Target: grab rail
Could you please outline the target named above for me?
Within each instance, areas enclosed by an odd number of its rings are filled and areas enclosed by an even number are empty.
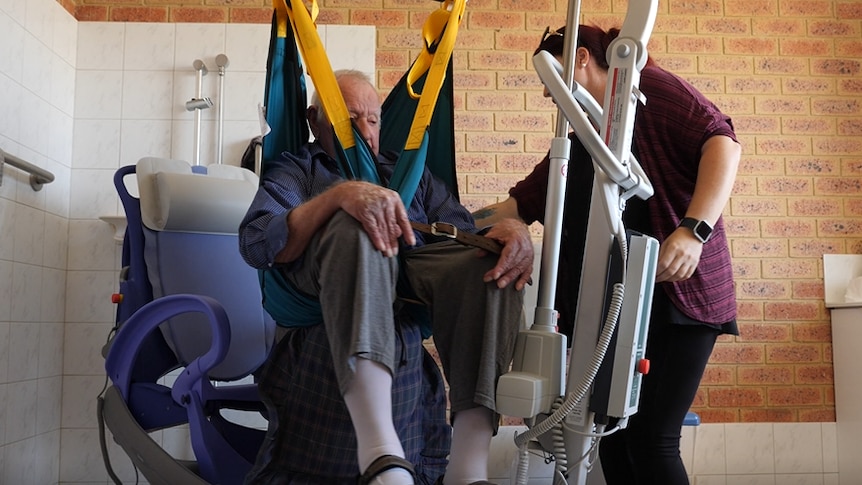
[[[0,149],[0,185],[2,185],[2,170],[4,162],[16,168],[30,173],[29,181],[31,188],[35,191],[41,190],[42,186],[53,181],[55,177],[51,172],[36,166],[31,163],[21,159],[13,155],[7,153]]]

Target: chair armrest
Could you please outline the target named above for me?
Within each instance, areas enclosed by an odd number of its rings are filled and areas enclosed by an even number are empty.
[[[185,371],[177,380],[205,380],[209,370],[223,360],[228,350],[230,339],[230,326],[226,312],[216,300],[205,296],[189,294],[176,294],[163,297],[146,304],[131,316],[120,328],[112,343],[105,365],[108,376],[120,391],[124,399],[128,399],[131,382],[131,370],[140,350],[140,344],[146,335],[157,329],[161,323],[177,315],[188,312],[198,312],[204,314],[212,329],[212,343],[208,351],[188,364]]]

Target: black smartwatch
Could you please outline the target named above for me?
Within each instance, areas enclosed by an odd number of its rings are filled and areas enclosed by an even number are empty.
[[[684,217],[679,223],[679,227],[684,227],[690,229],[696,238],[702,243],[706,243],[712,235],[713,229],[706,221],[696,219],[688,217]]]

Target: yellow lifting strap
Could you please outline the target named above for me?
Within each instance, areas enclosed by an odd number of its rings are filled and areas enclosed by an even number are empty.
[[[297,46],[306,64],[306,69],[313,82],[325,114],[332,123],[335,133],[344,149],[352,148],[355,144],[350,116],[342,96],[330,63],[316,29],[314,22],[319,11],[316,0],[312,1],[311,14],[301,0],[273,0],[273,4],[277,11],[285,12],[291,23],[295,36]],[[281,14],[277,12],[277,19],[281,19]],[[282,26],[279,22],[279,33]]]
[[[419,98],[413,121],[404,148],[409,150],[418,148],[422,142],[426,129],[430,124],[439,93],[447,73],[448,64],[453,51],[460,23],[465,12],[466,0],[446,0],[441,3],[440,8],[430,14],[423,26],[422,35],[424,43],[422,51],[408,72],[406,85],[409,95],[414,99]],[[415,93],[413,86],[427,70],[428,74],[421,95]]]
[[[407,90],[411,97],[419,100],[412,124],[404,148],[409,150],[418,148],[430,123],[441,87],[445,78],[457,35],[459,26],[465,12],[466,0],[444,0],[439,8],[430,14],[423,26],[422,33],[424,43],[422,51],[408,73]],[[273,0],[278,23],[278,36],[286,37],[288,19],[293,29],[297,46],[306,64],[306,69],[313,82],[327,118],[332,122],[334,130],[344,149],[352,148],[355,144],[350,117],[342,97],[330,63],[314,24],[319,10],[316,0],[312,0],[310,14],[301,0]],[[428,72],[421,95],[414,92],[413,84]]]

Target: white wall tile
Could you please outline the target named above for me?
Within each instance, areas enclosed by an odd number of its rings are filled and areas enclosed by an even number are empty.
[[[4,426],[0,426],[0,476],[2,476],[2,471],[4,468],[2,458],[4,454],[2,447],[7,444],[6,437],[6,427],[5,425],[8,406],[7,397],[7,384],[5,383],[5,379],[0,379],[0,423]],[[3,324],[0,322],[0,337],[3,333]],[[0,356],[3,356],[2,347],[0,347]]]
[[[63,482],[105,482],[108,478],[101,456],[97,429],[63,429],[61,435],[61,451],[60,472]]]
[[[32,36],[26,36],[24,42],[24,56],[22,70],[22,83],[25,87],[36,95],[45,100],[50,99],[51,77],[51,59],[53,56],[49,48],[39,40]]]
[[[104,385],[105,376],[87,376],[65,375],[63,379],[63,388],[77,390],[73,393],[65,392],[62,403],[62,425],[63,429],[74,428],[97,428],[96,409],[96,397]]]
[[[88,324],[80,323],[68,323],[65,328],[63,368],[66,375],[73,375],[90,376],[104,374],[105,370],[105,362],[101,353],[113,325],[108,323],[94,323]]]
[[[173,75],[170,71],[124,71],[122,110],[123,119],[150,120],[170,120],[172,111]]]
[[[111,226],[100,220],[70,220],[68,237],[69,245],[69,270],[102,270],[111,271],[115,270],[113,254],[115,243]]]
[[[114,318],[114,306],[108,297],[116,291],[116,273],[112,271],[68,271],[67,276],[67,283],[66,292],[67,296],[66,315],[65,322],[92,323],[99,323],[112,322]]]
[[[695,477],[695,485],[736,485],[731,482],[728,482],[725,475],[699,475]]]
[[[42,268],[37,266],[19,263],[13,263],[12,290],[12,297],[10,319],[16,322],[38,322],[41,314],[41,303],[39,293],[41,289],[42,282],[41,278]]]
[[[119,165],[120,135],[121,120],[77,120],[75,124],[72,163],[73,168],[117,169]]]
[[[172,158],[176,160],[184,160],[192,164],[192,155],[195,143],[194,125],[194,121],[174,120],[171,124],[171,155],[167,158]],[[201,152],[208,144],[203,141],[208,131],[204,129],[202,121],[201,126]],[[206,125],[208,129],[214,126],[210,123]],[[213,139],[210,135],[205,139]],[[201,156],[202,160],[207,157]]]
[[[51,58],[50,78],[51,82],[49,98],[49,102],[69,116],[74,115],[75,85],[76,71],[72,64],[57,55],[53,55]]]
[[[256,121],[225,121],[223,147],[224,155],[224,163],[232,165],[239,166],[243,154],[250,142],[253,138],[260,135],[260,123]]]
[[[65,352],[63,345],[64,341],[64,324],[61,322],[45,322],[40,324],[39,361],[39,378],[61,376],[63,372],[63,359]]]
[[[833,422],[828,423],[821,423],[823,463],[823,471],[829,473],[836,473],[839,471],[838,464],[837,431],[837,424]]]
[[[80,22],[78,26],[77,58],[76,67],[80,70],[122,70],[124,63],[125,23],[115,22]]]
[[[43,155],[47,154],[47,144],[45,143],[44,134],[47,129],[45,122],[50,115],[50,104],[44,99],[39,97],[26,89],[21,92],[22,99],[21,110],[19,113],[19,137],[18,142],[25,147]],[[21,153],[19,157],[32,161],[29,157]]]
[[[52,214],[67,218],[69,217],[70,207],[70,198],[71,168],[62,166],[55,166],[50,169],[55,177],[54,182],[44,188],[45,196],[45,207],[46,211]]]
[[[125,71],[156,70],[172,71],[174,64],[173,54],[174,55],[176,30],[173,24],[153,23],[127,23],[125,31],[124,60],[123,66]]]
[[[774,475],[770,474],[766,475],[739,475],[734,473],[726,476],[727,485],[777,485],[775,479]]]
[[[25,31],[22,26],[6,13],[0,13],[0,32],[3,32],[3,41],[0,45],[0,73],[6,74],[10,78],[17,82],[21,81],[22,75],[24,52]]]
[[[6,467],[0,479],[0,483],[29,485],[35,473],[37,466],[37,461],[34,455],[35,447],[35,438],[30,438],[11,443],[4,447]]]
[[[824,475],[819,473],[817,474],[775,474],[775,484],[786,485],[823,485]]]
[[[225,120],[257,121],[258,117],[257,113],[258,105],[263,103],[264,99],[266,77],[265,73],[245,72],[232,72],[225,80]]]
[[[328,49],[327,54],[334,69],[357,69],[370,75],[373,80],[376,59],[375,55],[376,43],[375,28],[371,26],[359,26],[327,25],[320,34],[325,45],[337,45],[338,49]]]
[[[8,380],[9,348],[10,323],[5,322],[0,318],[0,385],[5,384]],[[4,423],[2,411],[6,406],[0,406],[0,423]],[[3,431],[0,429],[0,445],[4,444],[3,439]]]
[[[168,120],[123,120],[121,127],[121,137],[120,166],[135,164],[142,158],[150,156],[157,157],[170,157],[172,121]]]
[[[225,53],[229,59],[228,71],[240,71],[265,72],[270,38],[270,24],[226,24],[226,46]]]
[[[89,170],[76,170],[72,173],[70,217],[81,219],[97,219],[100,215],[116,213],[117,197],[113,185],[113,170]]]
[[[43,265],[46,267],[65,271],[67,263],[68,243],[68,231],[69,223],[68,218],[49,213],[45,213],[45,223],[43,251]]]
[[[12,260],[14,252],[14,243],[15,237],[14,226],[16,207],[17,204],[13,201],[5,198],[0,198],[0,229],[0,256],[0,260]],[[4,174],[4,186],[10,183],[5,180],[7,174]],[[2,320],[3,310],[0,310],[0,320]],[[1,304],[3,299],[0,299]]]
[[[41,299],[43,303],[41,310],[41,322],[62,323],[65,315],[65,270],[49,268],[42,268],[42,276]],[[43,342],[43,344],[49,345],[49,342]]]
[[[9,357],[8,372],[9,382],[30,380],[38,378],[39,336],[40,324],[35,322],[19,323],[13,321],[9,326],[9,346],[8,353]]]
[[[21,113],[22,105],[22,87],[10,77],[4,74],[0,73],[0,92],[5,93],[0,98],[0,112],[5,113],[14,113],[17,115],[0,116],[0,133],[9,138],[18,141],[20,132],[20,122],[18,114]],[[4,169],[4,179],[6,172]]]
[[[42,378],[37,380],[36,423],[36,434],[42,434],[51,432],[60,429],[61,421],[62,381],[62,376],[56,376],[54,377]],[[50,462],[50,455],[44,457],[46,464]]]
[[[730,473],[739,474],[774,473],[774,446],[772,426],[768,424],[752,423],[725,423],[726,457],[727,469]]]
[[[15,235],[14,240],[14,249],[13,260],[28,264],[41,265],[43,258],[43,243],[45,235],[45,212],[20,204],[16,208],[14,218],[13,230]]]
[[[95,70],[91,71],[78,70],[76,77],[75,108],[75,119],[120,119],[122,106],[123,84],[123,71],[115,71]]]
[[[67,167],[71,167],[71,156],[73,141],[74,122],[72,116],[64,112],[60,108],[53,106],[48,107],[49,114],[47,130],[53,135],[47,140],[47,150],[46,154],[49,159]],[[43,168],[47,169],[50,168],[42,164]]]
[[[775,442],[775,470],[777,474],[790,473],[823,473],[823,463],[821,429],[820,423],[777,423],[773,425]]]
[[[78,24],[77,20],[68,12],[57,3],[55,3],[56,10],[54,17],[54,21],[52,27],[55,34],[53,40],[52,50],[67,63],[72,66],[76,65],[77,58]]]
[[[724,475],[726,471],[725,436],[724,424],[701,424],[697,430],[697,435],[694,452],[694,466],[691,472],[695,475]]]
[[[38,464],[33,471],[32,479],[34,484],[49,484],[56,483],[59,471],[60,433],[59,429],[47,433],[41,434],[35,437],[35,444],[33,452],[33,460]]]
[[[48,46],[53,44],[54,31],[53,27],[54,21],[54,10],[49,2],[45,0],[29,0],[27,4],[25,15],[25,27],[33,36]]]
[[[22,25],[24,24],[26,15],[26,6],[24,1],[20,0],[0,0],[0,9],[10,15],[18,23]]]
[[[202,60],[212,74],[216,68],[214,60],[217,55],[225,52],[225,24],[191,23],[176,23],[176,47],[174,68],[178,71],[188,71],[193,72],[193,64],[196,59]]]
[[[6,385],[7,396],[6,419],[5,426],[7,443],[13,443],[32,437],[35,431],[36,416],[37,380],[19,382],[11,382]],[[15,481],[2,483],[20,483]]]

